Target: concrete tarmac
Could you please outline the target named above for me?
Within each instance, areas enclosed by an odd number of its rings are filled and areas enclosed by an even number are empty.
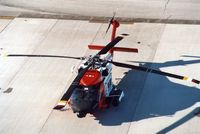
[[[86,134],[99,133],[142,134],[168,133],[179,134],[196,134],[200,133],[198,125],[200,123],[198,114],[200,98],[200,93],[199,86],[192,83],[152,74],[114,67],[113,72],[113,82],[125,92],[125,97],[119,107],[97,111],[94,117],[88,114],[85,118],[79,119],[70,110],[64,111],[57,111],[52,109],[64,93],[75,76],[70,70],[72,66],[80,64],[80,61],[68,59],[46,58],[22,58],[0,57],[0,64],[0,133],[3,134],[28,134],[46,134],[69,133],[73,134],[82,133]],[[133,24],[124,24],[120,26],[118,33],[127,33],[131,34],[116,46],[135,47],[139,49],[139,53],[126,53],[116,52],[114,55],[114,60],[132,64],[151,67],[156,69],[189,76],[193,78],[200,79],[198,69],[200,65],[199,55],[200,51],[198,48],[200,29],[200,25],[183,25],[161,24],[137,23]],[[16,53],[37,54],[67,55],[72,56],[83,56],[96,52],[87,49],[87,45],[92,43],[99,44],[108,44],[110,32],[105,36],[105,31],[108,24],[96,23],[90,23],[86,21],[47,19],[16,18],[13,20],[0,19],[0,42],[1,54],[12,54]]]
[[[40,0],[24,1],[18,0],[0,0],[0,15],[7,15],[5,14],[17,16],[28,14],[27,16],[35,16],[32,14],[39,14],[58,15],[62,18],[65,15],[73,17],[78,16],[84,18],[84,16],[93,17],[111,17],[113,14],[113,12],[117,12],[117,17],[122,17],[130,19],[131,18],[139,18],[143,19],[147,18],[152,19],[157,19],[157,21],[164,19],[174,20],[182,20],[182,23],[187,20],[193,20],[192,24],[200,20],[199,16],[200,12],[199,6],[200,4],[199,0],[159,0],[111,0],[113,1],[108,0],[104,1],[100,0],[84,0],[86,1],[78,0],[74,1],[68,0],[56,0],[58,1]]]

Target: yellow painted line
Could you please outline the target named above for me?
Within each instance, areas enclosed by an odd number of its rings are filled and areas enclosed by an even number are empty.
[[[0,19],[14,19],[16,17],[14,16],[0,16]]]

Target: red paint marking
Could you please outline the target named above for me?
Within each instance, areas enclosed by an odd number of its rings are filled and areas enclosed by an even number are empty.
[[[111,22],[113,27],[112,32],[111,41],[114,40],[116,33],[117,28],[120,26],[119,22],[116,20],[114,20]]]
[[[121,47],[115,47],[111,50],[113,51],[117,51],[126,52],[134,52],[138,53],[138,49],[137,48],[133,48]],[[94,50],[100,50],[106,46],[99,45],[95,45],[91,44],[92,45],[88,45],[88,48]]]

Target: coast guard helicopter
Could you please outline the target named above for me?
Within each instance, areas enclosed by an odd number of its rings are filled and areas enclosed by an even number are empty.
[[[80,60],[84,60],[83,61],[78,70],[78,74],[77,75],[69,87],[66,92],[58,103],[53,109],[59,110],[63,110],[69,105],[74,113],[77,113],[77,117],[85,117],[88,113],[92,114],[96,109],[100,109],[107,108],[111,104],[114,106],[118,106],[120,102],[124,96],[123,90],[117,88],[112,82],[112,65],[120,67],[128,68],[149,73],[153,73],[174,78],[182,80],[191,81],[199,85],[200,81],[187,77],[174,74],[153,69],[134,65],[117,62],[112,60],[114,51],[131,52],[138,52],[138,49],[134,48],[115,47],[116,44],[129,34],[122,34],[116,37],[116,31],[120,24],[113,16],[106,31],[106,34],[112,24],[112,29],[111,42],[104,46],[92,45],[88,45],[89,49],[96,50],[100,51],[94,55],[90,55],[89,57],[77,57],[67,56],[45,55],[38,55],[16,54],[10,54],[6,56],[13,57],[47,57],[68,58]]]

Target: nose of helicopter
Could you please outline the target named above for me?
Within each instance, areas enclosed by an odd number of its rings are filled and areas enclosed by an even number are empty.
[[[71,99],[70,102],[71,107],[74,113],[77,113],[77,116],[80,117],[85,117],[87,113],[91,113],[93,110],[93,103],[89,101],[79,99],[75,98],[77,99]]]
[[[70,99],[70,105],[74,113],[78,113],[78,118],[79,116],[83,116],[83,117],[88,113],[92,113],[94,111],[95,107],[96,103],[97,105],[96,97],[97,99],[96,95],[92,94],[89,92],[84,91],[81,89],[76,89],[73,93]]]

